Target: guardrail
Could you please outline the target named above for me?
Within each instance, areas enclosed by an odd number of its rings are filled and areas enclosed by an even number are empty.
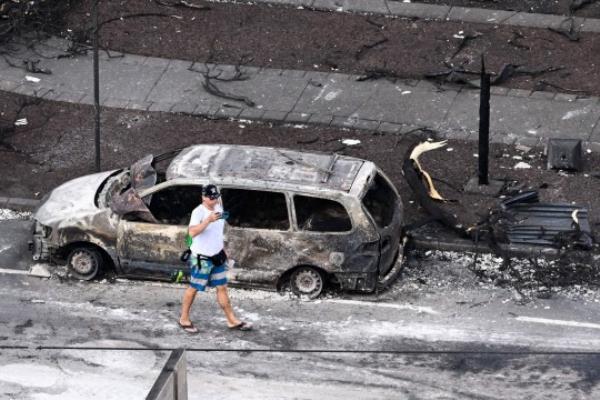
[[[185,350],[181,349],[177,349],[172,352],[170,356],[146,398],[146,400],[188,400],[187,383],[187,371]]]

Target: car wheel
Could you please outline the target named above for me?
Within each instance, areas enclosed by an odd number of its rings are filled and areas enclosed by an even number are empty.
[[[324,280],[323,276],[319,271],[312,267],[305,267],[298,267],[292,274],[290,280],[291,289],[296,295],[302,298],[313,299],[317,298],[322,293],[324,286]]]
[[[91,280],[96,277],[102,266],[102,256],[99,251],[91,247],[77,247],[71,251],[68,257],[68,267],[72,275],[76,278],[82,280]]]

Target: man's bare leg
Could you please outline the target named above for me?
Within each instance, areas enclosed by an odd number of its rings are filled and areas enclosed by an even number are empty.
[[[216,286],[217,300],[225,314],[229,327],[231,327],[240,324],[240,321],[236,317],[233,311],[229,298],[227,290],[227,286],[223,285],[224,286]]]
[[[184,293],[182,301],[182,306],[180,319],[179,323],[186,326],[191,324],[190,315],[190,310],[196,295],[197,290],[192,287],[188,287]]]

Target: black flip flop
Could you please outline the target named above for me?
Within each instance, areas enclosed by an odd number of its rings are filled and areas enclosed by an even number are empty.
[[[186,332],[190,334],[195,334],[199,333],[199,331],[191,322],[189,325],[185,325],[180,322],[179,321],[179,326]]]
[[[249,331],[252,330],[252,325],[249,323],[242,321],[239,324],[232,326],[229,327],[230,331],[231,330]]]

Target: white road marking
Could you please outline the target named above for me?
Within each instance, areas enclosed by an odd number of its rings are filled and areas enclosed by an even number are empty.
[[[540,323],[545,324],[554,325],[569,326],[574,327],[585,328],[600,329],[600,324],[579,322],[575,321],[561,320],[539,318],[520,316],[514,319],[524,322]]]
[[[401,309],[415,311],[421,313],[436,315],[440,313],[429,307],[416,306],[408,304],[398,304],[380,303],[365,301],[334,299],[325,301],[332,303],[346,304],[375,307],[388,308]]]
[[[0,268],[0,273],[9,274],[13,274],[26,275],[30,272],[29,271],[21,270],[8,269],[4,268]]]
[[[11,248],[13,246],[8,246],[0,248],[0,253],[1,253]]]

